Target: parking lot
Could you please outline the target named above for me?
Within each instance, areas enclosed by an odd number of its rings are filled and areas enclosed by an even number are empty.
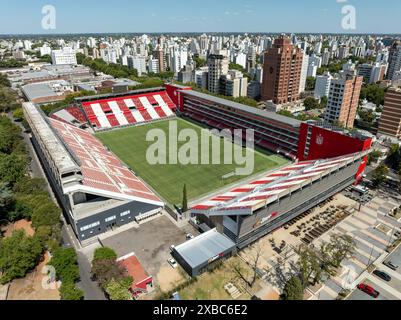
[[[134,251],[143,266],[149,274],[155,277],[157,276],[161,268],[167,264],[167,259],[171,258],[170,253],[170,246],[180,244],[186,241],[186,233],[191,232],[196,235],[189,225],[184,230],[178,227],[166,216],[164,215],[142,224],[138,227],[127,230],[102,240],[103,246],[109,247],[114,249],[119,257],[123,256]]]
[[[366,280],[362,282],[374,288],[380,292],[380,295],[376,299],[358,289],[357,289],[349,296],[347,300],[397,300],[397,298],[395,297],[390,293],[382,288],[377,288],[377,284],[370,280]]]

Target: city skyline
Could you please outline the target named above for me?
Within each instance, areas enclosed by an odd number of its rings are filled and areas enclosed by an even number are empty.
[[[341,2],[334,0],[321,1],[311,0],[306,0],[301,3],[288,0],[278,2],[270,1],[248,0],[221,1],[216,3],[210,0],[205,0],[201,4],[197,2],[177,0],[168,6],[162,5],[159,0],[148,3],[141,1],[132,2],[124,0],[99,4],[91,0],[80,3],[67,3],[57,0],[53,0],[50,4],[35,0],[22,5],[20,0],[7,4],[7,8],[0,20],[0,34],[64,34],[149,32],[147,33],[208,32],[221,32],[278,33],[283,32],[312,33],[318,30],[322,33],[332,33],[363,34],[367,33],[386,34],[394,34],[400,32],[397,22],[397,14],[401,9],[401,3],[394,0],[367,3],[361,0],[350,0]],[[42,9],[46,5],[53,5],[56,10],[56,29],[47,30],[42,28],[41,23],[43,18]],[[341,25],[344,15],[341,10],[348,5],[353,6],[356,11],[356,29],[344,30]],[[384,22],[373,28],[371,22],[380,20]],[[393,10],[381,10],[390,6]],[[14,24],[19,20],[25,23]]]

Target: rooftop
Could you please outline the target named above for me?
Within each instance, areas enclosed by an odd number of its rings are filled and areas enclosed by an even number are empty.
[[[146,283],[142,283],[146,280],[152,279],[151,278],[143,267],[134,253],[131,253],[118,259],[117,261],[121,266],[125,268],[128,274],[128,275],[132,276],[133,280],[133,283],[131,288],[135,290],[136,289],[138,288],[146,290]]]
[[[292,164],[277,171],[269,172],[263,177],[244,185],[235,188],[223,194],[218,195],[191,208],[192,213],[201,213],[209,215],[229,215],[240,214],[249,215],[262,207],[267,205],[287,195],[292,192],[310,184],[358,159],[362,158],[367,152],[357,153],[330,159],[315,161],[306,161]]]
[[[216,103],[230,107],[244,112],[253,114],[262,117],[266,118],[289,125],[293,127],[299,127],[301,123],[299,120],[287,117],[268,111],[245,105],[211,95],[202,93],[193,90],[191,91],[186,91],[182,92],[186,95],[189,95],[204,99],[206,99]]]
[[[48,123],[45,119],[43,114],[30,102],[25,102],[27,103],[23,103],[23,108],[27,116],[28,122],[32,123],[32,124],[44,142],[55,164],[61,173],[70,171],[79,170],[79,166],[77,163],[54,132]]]
[[[60,88],[64,86],[69,87],[70,85],[67,81],[63,80],[56,80],[54,81],[42,82],[29,84],[22,86],[22,90],[27,98],[31,101],[33,101],[40,98],[44,98],[57,96],[61,96],[67,91],[55,89],[58,87]]]
[[[235,243],[223,234],[219,233],[215,228],[209,231],[202,234],[195,238],[175,247],[174,250],[193,268],[194,268],[211,260],[217,260],[223,252],[233,249],[235,247]]]

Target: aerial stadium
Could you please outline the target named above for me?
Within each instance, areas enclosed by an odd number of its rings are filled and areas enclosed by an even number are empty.
[[[317,122],[304,122],[195,91],[190,88],[167,83],[164,87],[91,97],[77,98],[73,105],[54,112],[48,117],[31,103],[25,103],[23,109],[30,128],[33,143],[66,216],[78,239],[82,242],[131,222],[157,214],[169,205],[180,204],[184,183],[188,188],[191,215],[214,231],[193,242],[194,249],[197,244],[207,246],[207,241],[217,241],[225,244],[221,250],[228,253],[234,248],[241,249],[330,197],[360,180],[365,169],[372,139],[357,132],[349,132]],[[178,165],[176,169],[170,165],[153,167],[146,163],[146,131],[155,128],[165,130],[170,121],[177,121],[181,128],[232,130],[254,130],[255,158],[255,168],[252,176],[221,179],[225,174],[231,172],[233,168],[226,164],[188,167]],[[201,264],[193,265],[187,261],[191,245],[191,241],[184,248],[176,247],[172,253],[190,274],[200,273]],[[208,255],[207,261],[214,259]]]

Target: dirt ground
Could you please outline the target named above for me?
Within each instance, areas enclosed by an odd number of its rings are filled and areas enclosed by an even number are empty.
[[[235,285],[242,294],[237,300],[248,300],[252,297],[244,288],[244,283],[233,270],[233,266],[240,266],[241,274],[249,280],[252,278],[252,270],[238,257],[233,257],[223,262],[223,266],[212,272],[207,272],[199,276],[197,281],[193,283],[179,292],[182,299],[185,300],[232,300],[232,298],[224,287],[226,284],[231,283]],[[253,289],[258,290],[261,288],[256,282]]]
[[[47,289],[43,288],[42,282],[45,276],[42,271],[50,259],[50,255],[46,252],[44,261],[37,266],[34,271],[26,275],[26,277],[22,279],[17,279],[12,281],[9,290],[7,300],[60,300],[60,297],[58,289],[51,286]]]
[[[157,275],[157,283],[159,287],[162,292],[168,292],[176,287],[181,283],[185,281],[185,278],[179,268],[173,269],[170,265],[166,264],[161,267],[159,272]]]
[[[11,234],[15,231],[20,230],[24,230],[28,236],[33,236],[34,234],[34,230],[32,227],[32,222],[25,220],[20,220],[16,222],[2,228],[5,237],[11,236]]]

